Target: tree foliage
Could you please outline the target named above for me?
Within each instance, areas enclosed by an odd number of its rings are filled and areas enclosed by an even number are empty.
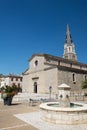
[[[86,80],[82,82],[82,86],[81,87],[82,89],[86,89],[87,87],[87,78]]]
[[[0,78],[2,78],[3,74],[0,74]]]

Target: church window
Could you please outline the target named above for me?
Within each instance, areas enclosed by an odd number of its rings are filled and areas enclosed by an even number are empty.
[[[76,81],[76,76],[74,72],[72,75],[72,79],[75,84]]]
[[[35,61],[35,66],[39,65],[38,64],[38,60]]]

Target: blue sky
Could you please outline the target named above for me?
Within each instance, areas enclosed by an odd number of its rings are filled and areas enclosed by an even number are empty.
[[[35,53],[45,53],[57,56],[62,57],[63,53],[63,48],[65,39],[66,31],[66,25],[68,24],[70,28],[71,34],[75,45],[76,51],[78,57],[78,61],[87,64],[87,0],[0,0],[0,73],[4,74],[8,74],[12,73],[16,74],[20,74],[25,71],[28,67],[29,66],[28,59]]]

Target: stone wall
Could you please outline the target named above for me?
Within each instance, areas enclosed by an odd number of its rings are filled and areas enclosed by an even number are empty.
[[[82,81],[86,80],[85,79],[85,74],[81,73],[79,73],[79,69],[76,73],[74,70],[71,71],[67,69],[65,71],[62,67],[62,69],[58,69],[58,85],[59,85],[63,83],[65,83],[70,86],[72,91],[80,91],[81,89],[81,87]],[[75,77],[75,81],[73,81],[73,73]]]

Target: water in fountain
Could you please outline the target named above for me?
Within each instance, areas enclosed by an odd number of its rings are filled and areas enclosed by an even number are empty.
[[[87,123],[87,104],[74,102],[75,103],[70,102],[70,97],[69,99],[70,93],[70,87],[68,85],[64,84],[63,84],[59,86],[59,98],[58,96],[59,102],[49,102],[40,104],[40,109],[42,110],[43,116],[42,114],[42,119],[46,121],[58,124],[76,124]],[[71,106],[72,104],[72,108]]]

